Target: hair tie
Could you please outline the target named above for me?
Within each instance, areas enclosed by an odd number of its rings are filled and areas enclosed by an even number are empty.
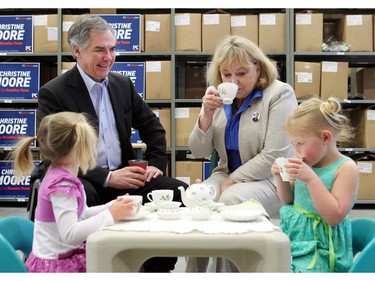
[[[73,126],[73,128],[76,128],[76,125],[78,124],[74,123]]]

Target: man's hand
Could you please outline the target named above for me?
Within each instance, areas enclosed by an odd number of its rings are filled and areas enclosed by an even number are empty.
[[[108,182],[108,186],[113,188],[120,189],[139,189],[139,188],[144,186],[146,181],[148,178],[147,173],[143,168],[136,166],[128,166],[130,167],[125,167],[111,172],[111,174]]]

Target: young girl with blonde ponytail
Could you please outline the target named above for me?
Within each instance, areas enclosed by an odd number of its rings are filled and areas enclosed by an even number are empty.
[[[95,131],[83,114],[71,112],[61,112],[46,116],[42,120],[36,137],[30,137],[20,140],[16,148],[10,156],[14,161],[15,174],[17,179],[30,174],[34,168],[30,145],[34,140],[38,141],[42,158],[50,161],[51,163],[38,191],[38,201],[36,209],[33,245],[32,252],[26,262],[27,269],[31,272],[86,272],[86,256],[84,243],[89,235],[102,227],[110,225],[116,221],[131,216],[133,204],[132,200],[128,198],[120,198],[106,204],[88,208],[86,204],[86,199],[83,185],[77,176],[79,171],[83,173],[96,166],[97,136]]]

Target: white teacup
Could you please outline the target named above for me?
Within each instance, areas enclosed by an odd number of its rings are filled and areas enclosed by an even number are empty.
[[[288,163],[288,158],[282,157],[280,157],[276,159],[276,163],[279,169],[281,177],[283,181],[289,181],[294,180],[289,174],[286,170],[285,165],[286,164]]]
[[[229,82],[225,82],[218,85],[218,91],[220,95],[221,100],[222,99],[224,104],[232,104],[235,97],[236,97],[238,89],[238,85],[234,83]]]
[[[173,199],[174,191],[170,189],[162,189],[160,190],[154,190],[150,192],[147,194],[147,198],[152,202],[153,202],[157,205],[160,205],[160,202],[168,201],[172,201]]]
[[[135,205],[133,208],[132,213],[133,216],[136,215],[139,211],[143,201],[143,197],[140,195],[124,195],[120,197],[124,197],[133,199],[132,200]]]

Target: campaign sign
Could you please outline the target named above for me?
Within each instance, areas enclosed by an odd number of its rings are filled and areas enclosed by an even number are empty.
[[[139,131],[132,128],[131,129],[131,143],[143,143],[143,142],[140,137],[139,132]]]
[[[99,15],[104,19],[112,26],[116,33],[116,52],[133,52],[137,53],[140,52],[140,20],[141,16],[138,14],[130,14],[128,15],[125,14],[121,15]]]
[[[135,87],[135,88],[141,97],[144,98],[145,78],[145,63],[143,62],[115,62],[112,67],[111,72],[113,72],[121,74],[130,78],[133,83]]]
[[[5,53],[11,52],[24,53],[33,53],[33,18],[30,14],[29,16],[0,16],[0,52]]]
[[[40,76],[40,63],[10,63],[2,62],[0,65],[0,99],[4,100],[21,99],[37,99],[38,97],[39,86]]]
[[[134,85],[136,90],[141,97],[144,98],[145,76],[145,62],[115,62],[112,67],[111,72],[119,73],[120,74],[126,76],[130,78]],[[140,138],[138,130],[131,128],[131,143],[143,143]]]
[[[30,190],[30,176],[22,177],[18,183],[16,180],[14,173],[13,165],[13,161],[0,161],[0,199],[14,199],[18,201],[25,201],[28,199]],[[34,169],[33,173],[37,171],[40,161],[34,161]]]
[[[17,142],[24,137],[36,136],[36,110],[10,110],[4,109],[0,111],[0,147],[15,147]],[[36,146],[35,140],[31,145],[32,148]]]

